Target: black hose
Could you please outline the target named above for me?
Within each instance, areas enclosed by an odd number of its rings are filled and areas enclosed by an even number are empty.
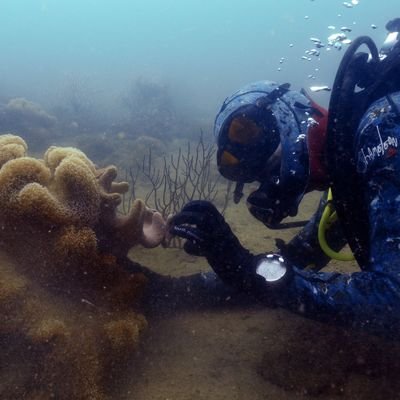
[[[357,53],[358,49],[363,45],[367,46],[371,55],[370,66],[379,65],[379,53],[377,47],[370,37],[363,36],[354,40],[344,55],[337,72],[334,83],[329,106],[327,153],[329,168],[332,174],[330,178],[335,207],[339,217],[346,236],[356,258],[360,265],[365,265],[368,261],[368,233],[365,228],[366,214],[362,199],[356,171],[354,156],[351,152],[355,129],[369,99],[369,91],[371,83],[367,81],[361,82],[369,72],[366,67],[368,60],[368,54],[362,52]],[[356,93],[357,83],[365,88],[361,91]]]
[[[343,102],[339,101],[345,97],[348,98],[350,90],[354,91],[356,84],[354,81],[350,82],[346,81],[348,74],[350,64],[354,61],[354,56],[356,52],[362,45],[366,45],[370,51],[373,62],[379,62],[379,53],[375,44],[371,38],[367,36],[362,36],[355,39],[349,47],[344,56],[339,66],[335,79],[331,96],[329,108],[329,116],[330,124],[336,123],[339,109]],[[351,82],[352,87],[345,87],[345,83],[350,84]]]

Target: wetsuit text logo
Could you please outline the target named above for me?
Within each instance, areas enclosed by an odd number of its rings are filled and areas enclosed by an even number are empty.
[[[361,148],[361,152],[364,159],[365,164],[367,165],[375,159],[375,158],[384,156],[388,151],[389,149],[398,148],[398,138],[390,136],[389,135],[385,141],[383,141],[380,130],[379,131],[379,126],[376,126],[378,133],[380,143],[377,146],[369,147],[365,150]],[[391,152],[390,155],[396,154]]]

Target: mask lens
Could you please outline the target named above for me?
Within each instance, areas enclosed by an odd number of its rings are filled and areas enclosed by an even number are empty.
[[[263,130],[254,120],[243,115],[240,115],[232,119],[227,130],[227,137],[228,141],[217,156],[220,173],[228,179],[237,181],[250,182],[256,179],[256,171],[258,171],[262,162],[261,158],[264,159],[264,152],[260,150],[258,143],[263,137]]]
[[[279,145],[280,137],[276,125],[275,117],[270,113],[261,111],[253,105],[246,105],[241,107],[232,115],[219,127],[218,142],[217,162],[220,173],[227,179],[245,183],[259,180],[265,168],[266,162],[275,151]]]
[[[253,120],[243,116],[240,116],[233,119],[229,127],[228,134],[228,138],[234,143],[244,144],[248,144],[255,141],[259,137],[262,132],[262,128],[256,124]]]
[[[239,164],[240,163],[239,159],[234,156],[234,155],[227,151],[223,151],[220,158],[220,165],[223,166],[235,166]]]

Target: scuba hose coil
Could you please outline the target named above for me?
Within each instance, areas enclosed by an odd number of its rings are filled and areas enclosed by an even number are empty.
[[[332,259],[340,261],[352,261],[355,259],[353,254],[349,253],[337,252],[332,249],[327,242],[326,237],[326,231],[328,230],[332,223],[336,221],[338,217],[336,212],[334,209],[332,201],[333,198],[331,188],[328,192],[327,202],[322,215],[318,228],[318,240],[321,248],[326,255]]]

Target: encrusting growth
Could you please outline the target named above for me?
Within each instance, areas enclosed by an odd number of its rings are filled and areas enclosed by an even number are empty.
[[[0,372],[0,392],[4,398],[37,399],[106,399],[113,379],[136,348],[140,334],[147,324],[145,318],[135,310],[146,282],[144,275],[130,273],[123,269],[119,262],[134,245],[140,244],[146,247],[156,247],[165,237],[165,223],[161,215],[147,208],[141,200],[135,201],[129,214],[125,216],[118,215],[117,210],[122,194],[128,190],[128,183],[116,183],[117,169],[112,166],[99,170],[79,149],[71,148],[49,147],[42,160],[27,157],[27,145],[22,138],[8,134],[0,136],[0,248],[3,254],[0,264],[0,311],[3,321],[0,327],[2,365],[10,365]]]

